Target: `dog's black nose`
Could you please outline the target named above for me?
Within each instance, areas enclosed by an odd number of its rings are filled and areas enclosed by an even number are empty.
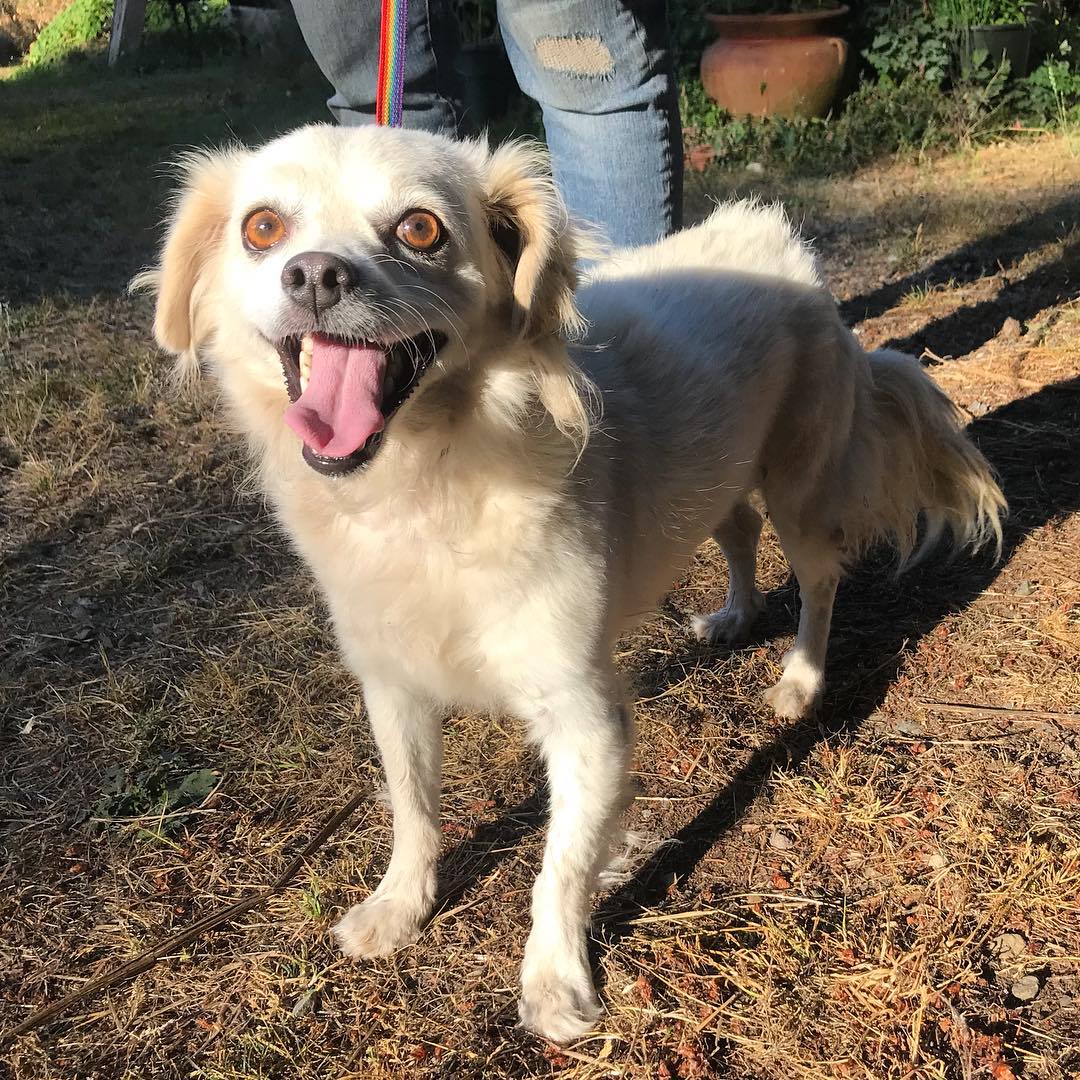
[[[310,251],[300,253],[289,259],[283,268],[281,278],[283,289],[293,301],[307,308],[316,314],[337,304],[357,282],[357,275],[353,266],[339,256],[325,252]]]

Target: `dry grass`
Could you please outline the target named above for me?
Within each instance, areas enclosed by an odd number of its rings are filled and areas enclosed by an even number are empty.
[[[875,562],[846,582],[838,602],[827,701],[815,721],[780,723],[758,702],[794,629],[795,598],[774,540],[763,551],[762,575],[771,592],[761,645],[722,656],[688,641],[686,614],[716,606],[725,585],[717,551],[703,549],[655,622],[623,643],[620,660],[640,695],[639,791],[627,823],[662,844],[642,859],[632,879],[598,902],[594,953],[609,1010],[599,1033],[561,1050],[515,1031],[515,982],[544,825],[537,770],[511,721],[463,715],[448,722],[443,907],[418,944],[389,960],[354,966],[335,956],[326,931],[336,914],[375,884],[389,854],[389,815],[377,797],[320,852],[294,886],[253,915],[1,1051],[14,1078],[468,1077],[800,1078],[1062,1078],[1080,1071],[1080,368],[1074,234],[1052,224],[1080,168],[1052,142],[914,167],[879,168],[850,180],[792,186],[792,199],[819,236],[828,271],[866,341],[902,340],[956,359],[933,372],[973,417],[973,432],[1001,473],[1014,509],[1003,564],[935,561],[897,581]],[[0,413],[2,596],[8,644],[0,671],[4,749],[0,806],[9,824],[0,883],[0,1028],[220,905],[264,885],[355,785],[380,785],[372,748],[312,589],[256,499],[235,494],[244,469],[235,444],[214,422],[210,402],[168,399],[149,339],[146,300],[58,297],[9,307],[0,334],[6,393]],[[164,805],[149,773],[171,782],[213,769],[214,791],[194,802]],[[922,226],[913,265],[888,261]],[[1022,1002],[1011,991],[1030,974],[1038,994]],[[998,335],[1007,315],[1020,320],[1020,335]]]

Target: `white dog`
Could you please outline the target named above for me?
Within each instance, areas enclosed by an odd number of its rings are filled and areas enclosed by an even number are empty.
[[[406,131],[312,126],[262,147],[192,156],[158,268],[140,279],[158,288],[155,336],[189,374],[205,358],[257,460],[264,492],[324,591],[344,657],[360,681],[395,811],[393,856],[381,885],[334,928],[343,951],[356,958],[384,955],[416,939],[436,897],[442,716],[451,708],[507,711],[522,718],[548,765],[550,825],[522,970],[521,1019],[535,1032],[562,1042],[587,1031],[600,1014],[585,944],[590,901],[623,812],[634,727],[612,664],[612,645],[624,627],[647,615],[705,538],[715,536],[730,568],[725,608],[695,621],[696,634],[713,642],[742,639],[763,606],[753,578],[761,520],[747,498],[760,491],[798,581],[802,606],[797,638],[767,699],[782,717],[803,717],[819,699],[834,594],[842,571],[869,543],[884,536],[909,557],[921,518],[928,543],[948,528],[961,545],[999,540],[1004,501],[984,459],[961,432],[955,410],[910,356],[865,352],[841,323],[808,251],[778,209],[737,202],[720,208],[703,224],[649,247],[602,258],[564,211],[539,149],[516,143],[497,149]],[[576,268],[581,255],[601,259],[579,284]]]

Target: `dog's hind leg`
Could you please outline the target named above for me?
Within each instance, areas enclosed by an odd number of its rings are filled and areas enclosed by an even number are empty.
[[[520,1014],[522,1025],[555,1042],[566,1042],[587,1032],[601,1013],[588,958],[586,930],[597,880],[609,858],[613,837],[628,796],[627,779],[633,727],[630,711],[621,703],[613,677],[596,675],[525,704],[522,711],[546,761],[550,796],[550,819],[542,868],[532,892],[532,927],[524,952]]]
[[[798,582],[801,607],[796,641],[782,659],[783,677],[763,695],[779,717],[797,719],[808,715],[819,703],[824,687],[824,669],[835,594],[843,568],[841,547],[835,539],[816,525],[807,529],[799,519],[800,515],[783,504],[778,511],[769,503],[770,517]]]
[[[711,614],[694,617],[691,628],[697,638],[710,644],[734,644],[747,640],[753,625],[765,608],[765,597],[755,587],[756,558],[762,523],[760,515],[746,500],[739,500],[713,534],[725,558],[729,573],[729,586],[724,608]]]
[[[390,863],[381,883],[367,900],[351,908],[332,930],[344,954],[354,957],[384,956],[416,939],[434,904],[437,881],[437,862],[442,838],[438,823],[442,750],[441,715],[433,703],[400,687],[365,678],[364,695],[369,721],[382,758],[393,811],[393,847]]]

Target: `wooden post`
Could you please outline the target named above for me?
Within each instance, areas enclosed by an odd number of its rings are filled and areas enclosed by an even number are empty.
[[[116,0],[114,9],[109,48],[108,62],[111,67],[123,56],[137,49],[141,42],[144,26],[146,0]]]

